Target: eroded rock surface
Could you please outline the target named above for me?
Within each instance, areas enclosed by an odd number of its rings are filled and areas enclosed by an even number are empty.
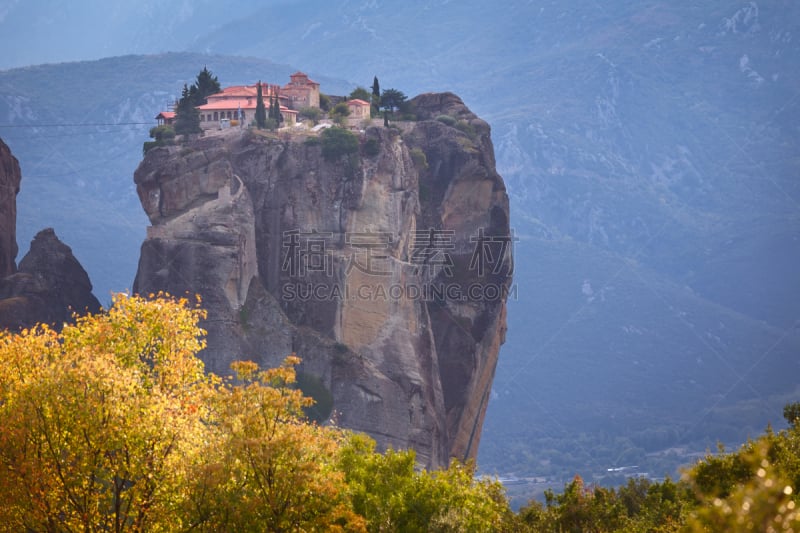
[[[7,145],[0,139],[0,329],[17,330],[30,327],[38,323],[45,323],[58,328],[64,323],[72,320],[74,313],[96,312],[100,310],[99,302],[92,294],[92,287],[87,274],[72,253],[71,249],[60,241],[51,228],[40,231],[33,240],[29,251],[17,267],[15,261],[18,250],[16,239],[16,196],[20,188],[21,174],[19,162],[11,153]]]
[[[394,128],[370,127],[359,136],[360,153],[325,159],[318,137],[296,134],[278,137],[238,129],[196,140],[186,145],[151,149],[135,173],[138,194],[152,224],[143,247],[133,291],[200,294],[208,311],[208,348],[201,354],[209,370],[228,375],[231,361],[247,358],[272,367],[293,351],[304,359],[298,370],[306,380],[322,386],[332,399],[332,415],[340,426],[370,433],[382,447],[415,447],[420,462],[429,466],[445,465],[450,457],[475,458],[500,345],[505,335],[505,301],[512,270],[507,192],[496,170],[489,126],[469,111],[457,96],[446,93],[422,95],[413,100],[421,120]]]
[[[19,191],[21,175],[19,163],[12,154],[8,146],[0,138],[0,278],[13,274],[16,270],[15,262],[18,251],[16,239],[16,197]]]
[[[38,323],[46,323],[58,328],[65,322],[71,322],[74,314],[97,313],[100,309],[100,304],[92,293],[92,286],[86,272],[74,256],[71,249],[59,240],[52,228],[41,230],[34,238],[29,251],[20,263],[17,272],[0,280],[0,328],[16,330],[21,328],[30,327]]]

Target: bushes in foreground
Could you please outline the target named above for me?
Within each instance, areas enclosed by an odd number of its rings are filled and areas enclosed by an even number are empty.
[[[235,363],[236,380],[205,373],[196,353],[205,346],[199,322],[206,312],[184,299],[175,300],[163,295],[151,300],[117,294],[109,311],[79,319],[59,333],[42,326],[16,334],[0,332],[0,531],[422,531],[430,528],[443,531],[484,531],[511,516],[499,483],[473,479],[473,467],[456,463],[442,472],[416,471],[413,451],[375,452],[371,439],[307,421],[302,411],[312,403],[297,386],[294,368],[300,359],[291,355],[280,368],[261,370],[252,362]]]
[[[797,490],[800,479],[800,405],[790,404],[784,412],[792,427],[777,433],[770,431],[733,453],[710,455],[692,468],[678,482],[633,479],[618,489],[588,486],[578,476],[559,495],[548,491],[544,503],[532,502],[516,515],[510,511],[502,486],[496,481],[475,478],[473,465],[455,462],[441,471],[417,470],[414,451],[377,452],[370,438],[308,421],[304,414],[312,402],[301,391],[321,388],[296,383],[297,356],[289,356],[279,368],[264,370],[249,361],[234,364],[235,379],[205,373],[197,354],[205,345],[199,320],[206,316],[199,304],[162,295],[148,299],[117,294],[109,311],[79,319],[59,333],[43,325],[17,334],[0,333],[0,531],[465,531],[800,531]]]

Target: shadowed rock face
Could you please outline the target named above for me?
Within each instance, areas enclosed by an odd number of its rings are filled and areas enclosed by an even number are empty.
[[[0,138],[0,278],[13,274],[16,270],[15,261],[18,250],[16,239],[16,196],[19,191],[21,175],[19,163],[5,143]]]
[[[32,326],[37,323],[46,323],[59,328],[63,323],[72,321],[73,313],[82,314],[88,312],[97,313],[100,309],[100,304],[92,294],[92,286],[86,272],[74,256],[70,248],[59,240],[51,227],[41,231],[34,237],[29,251],[21,261],[17,272],[0,280],[0,328],[11,329],[19,329]]]
[[[325,387],[333,399],[332,414],[340,426],[370,433],[382,447],[414,447],[422,465],[445,466],[450,457],[475,458],[499,349],[505,334],[505,294],[512,279],[508,200],[502,179],[496,172],[488,125],[470,112],[457,96],[448,93],[417,96],[413,101],[422,120],[392,129],[372,126],[359,136],[360,153],[325,159],[318,138],[308,141],[303,135],[274,137],[234,129],[180,146],[151,149],[134,175],[142,205],[152,223],[143,246],[133,291],[200,294],[208,311],[208,347],[201,355],[210,371],[228,375],[231,361],[247,358],[271,367],[292,351],[304,359],[298,371]],[[454,119],[434,120],[444,114]]]
[[[30,249],[17,268],[15,262],[18,249],[16,239],[16,196],[19,191],[21,176],[19,163],[0,139],[0,329],[16,330],[31,327],[38,323],[44,323],[57,327],[72,320],[73,313],[97,312],[101,309],[99,303],[91,293],[92,287],[87,274],[73,255],[71,249],[59,240],[52,229],[48,228],[38,233],[32,242]]]

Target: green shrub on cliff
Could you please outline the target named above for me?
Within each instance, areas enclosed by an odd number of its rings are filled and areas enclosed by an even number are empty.
[[[154,139],[154,141],[146,141],[143,146],[143,153],[145,153],[153,147],[173,144],[176,134],[176,133],[172,126],[168,125],[160,125],[150,129],[149,133],[150,137]]]
[[[359,149],[359,144],[357,136],[349,131],[342,128],[332,127],[325,130],[321,133],[322,145],[322,153],[326,160],[330,161],[345,155],[357,153]]]

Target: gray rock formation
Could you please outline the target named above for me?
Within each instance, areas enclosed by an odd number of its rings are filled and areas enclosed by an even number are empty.
[[[421,95],[413,101],[422,120],[394,128],[370,127],[358,136],[360,153],[325,159],[319,138],[312,134],[273,135],[234,129],[176,146],[150,149],[134,176],[141,203],[152,224],[143,246],[133,291],[145,294],[163,291],[178,295],[199,293],[208,311],[208,347],[201,355],[210,371],[228,375],[230,362],[244,358],[272,367],[293,351],[304,359],[297,371],[318,401],[322,419],[333,416],[340,426],[370,433],[382,447],[416,448],[420,464],[442,466],[452,457],[475,458],[499,349],[505,335],[505,301],[512,270],[507,194],[495,166],[489,126],[470,112],[454,94]]]
[[[37,323],[46,323],[58,328],[64,323],[72,321],[73,313],[99,312],[100,304],[92,294],[92,287],[88,275],[74,256],[70,248],[59,240],[51,227],[41,231],[34,237],[29,251],[21,261],[17,272],[0,280],[0,328],[13,330],[32,326]]]
[[[19,191],[21,176],[19,163],[2,140],[0,140],[0,329],[16,330],[33,326],[38,323],[46,323],[56,327],[72,320],[73,313],[96,312],[100,309],[99,303],[91,293],[92,287],[87,274],[73,255],[71,249],[59,240],[52,229],[48,228],[38,233],[32,242],[30,249],[17,268],[15,261],[18,250],[16,239],[16,196]]]
[[[19,163],[5,143],[0,138],[0,278],[13,274],[16,269],[15,262],[18,251],[16,239],[16,196],[19,191],[21,175]]]

